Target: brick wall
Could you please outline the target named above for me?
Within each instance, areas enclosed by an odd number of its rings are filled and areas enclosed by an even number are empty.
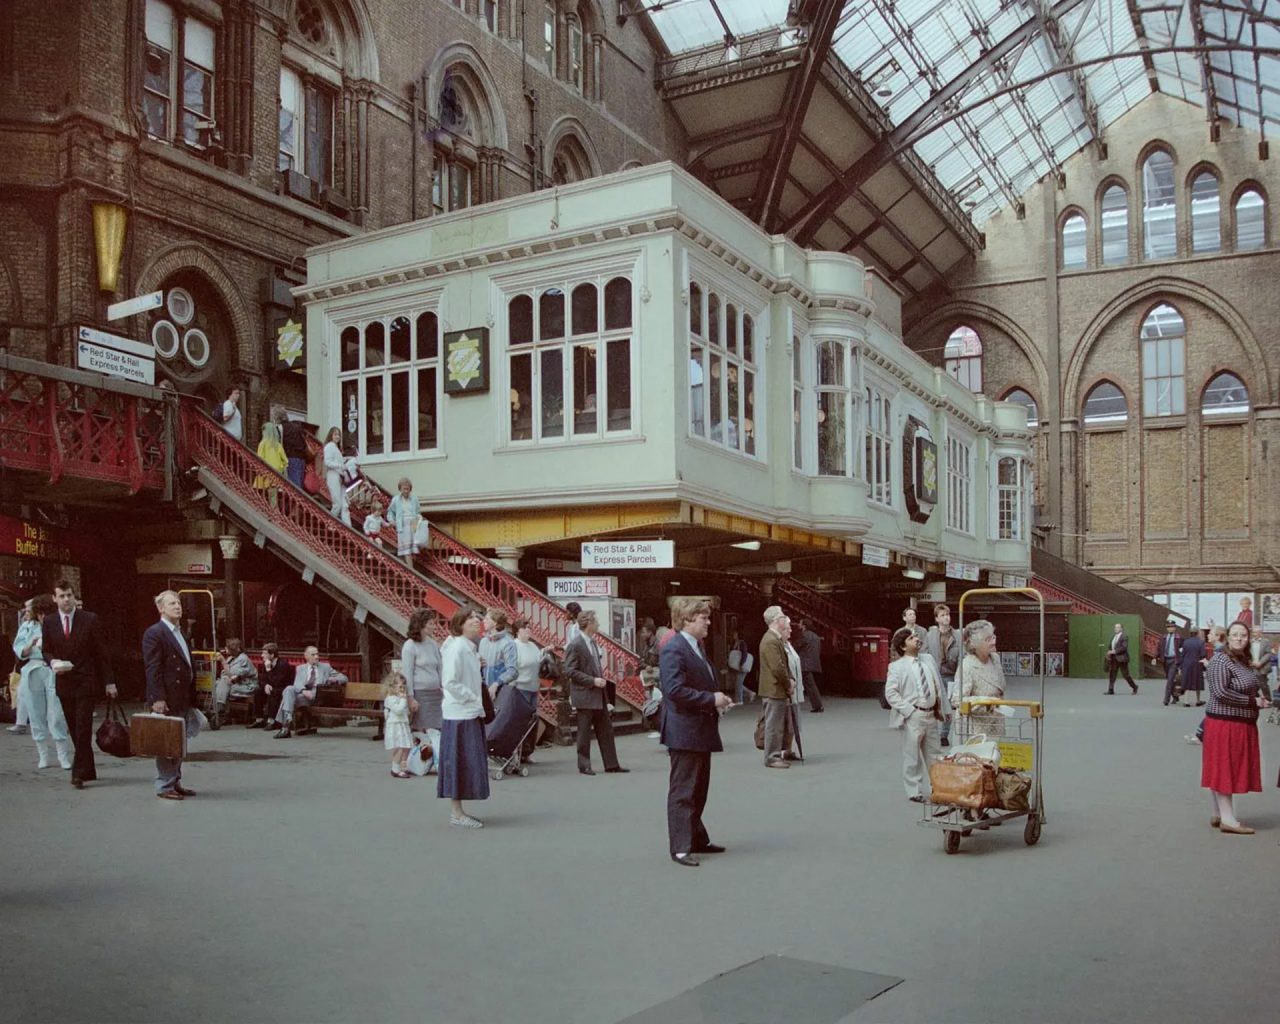
[[[1039,489],[1042,521],[1054,524],[1046,536],[1052,550],[1138,589],[1259,589],[1280,583],[1271,567],[1280,536],[1274,514],[1254,481],[1269,478],[1264,457],[1280,392],[1280,356],[1272,327],[1280,316],[1280,222],[1274,204],[1280,197],[1280,167],[1259,159],[1257,135],[1225,124],[1218,143],[1209,142],[1203,110],[1157,93],[1108,128],[1106,160],[1088,148],[1067,161],[1065,189],[1046,182],[1028,191],[1023,220],[1007,209],[985,225],[987,248],[956,273],[950,293],[906,309],[907,342],[937,363],[948,334],[962,322],[978,330],[984,343],[985,392],[999,398],[1011,386],[1025,387],[1037,400],[1042,424]],[[1162,301],[1173,304],[1186,320],[1186,416],[1148,421],[1143,418],[1140,326],[1147,311]],[[1157,142],[1175,156],[1177,259],[1142,262],[1142,161]],[[1221,180],[1223,252],[1209,255],[1191,253],[1190,180],[1204,168],[1215,168]],[[1130,263],[1102,267],[1098,207],[1102,186],[1119,179],[1129,188]],[[1253,410],[1244,423],[1205,424],[1199,412],[1203,386],[1221,369],[1237,373],[1249,387]],[[1230,200],[1249,183],[1269,197],[1266,248],[1255,252],[1235,252]],[[1083,427],[1080,410],[1091,386],[1104,378],[1117,384],[1128,397],[1130,421],[1120,430]],[[1057,226],[1074,209],[1088,219],[1088,267],[1059,270]],[[1061,505],[1051,502],[1045,478],[1051,446],[1059,449]]]

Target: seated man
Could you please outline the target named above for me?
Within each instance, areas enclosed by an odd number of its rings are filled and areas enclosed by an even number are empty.
[[[224,650],[218,654],[218,661],[221,671],[215,682],[214,692],[215,700],[215,715],[220,716],[225,714],[229,696],[250,697],[257,689],[257,670],[243,649],[241,640],[237,638],[229,638]]]
[[[313,644],[304,650],[305,662],[297,667],[292,685],[285,688],[275,722],[281,726],[274,738],[288,738],[292,733],[292,722],[295,708],[308,706],[315,703],[319,687],[329,684],[344,684],[348,681],[345,675],[333,669],[329,664],[321,662],[318,650]]]

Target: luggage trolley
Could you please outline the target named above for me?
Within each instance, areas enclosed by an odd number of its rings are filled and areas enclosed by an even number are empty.
[[[967,837],[975,830],[987,830],[1000,823],[1026,817],[1022,838],[1028,846],[1037,844],[1045,819],[1041,781],[1045,692],[1044,636],[1045,610],[1043,595],[1036,588],[1020,588],[977,588],[966,591],[959,600],[959,629],[963,631],[965,601],[979,595],[1021,595],[1033,597],[1038,604],[1040,637],[1039,646],[1039,700],[1013,700],[1001,698],[968,698],[960,702],[952,734],[954,755],[976,733],[970,717],[979,708],[1006,708],[1011,713],[1005,717],[1005,736],[994,738],[1000,747],[1002,767],[1011,767],[1031,775],[1027,810],[998,810],[988,817],[984,811],[970,812],[961,807],[924,803],[919,825],[943,830],[943,846],[947,854],[957,853],[962,837]]]

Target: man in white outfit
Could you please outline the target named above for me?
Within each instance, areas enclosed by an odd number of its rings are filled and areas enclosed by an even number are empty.
[[[239,440],[243,440],[243,425],[241,412],[239,406],[241,398],[241,390],[237,387],[232,387],[227,398],[220,407],[220,421],[224,429],[232,436]]]
[[[929,654],[922,652],[922,641],[916,629],[909,625],[899,629],[892,637],[891,650],[899,656],[889,667],[885,690],[886,699],[890,705],[890,724],[903,731],[903,760],[904,782],[908,797],[912,802],[925,802],[930,792],[927,780],[928,766],[941,755],[939,727],[944,718],[942,683],[935,662]]]

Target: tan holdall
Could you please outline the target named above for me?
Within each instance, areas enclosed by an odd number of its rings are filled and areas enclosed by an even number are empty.
[[[998,805],[996,770],[991,764],[970,754],[960,754],[951,759],[936,762],[928,766],[932,791],[931,802],[937,805],[951,805],[973,809],[991,808]]]
[[[130,736],[132,752],[136,756],[148,756],[180,759],[186,756],[186,725],[184,717],[145,713],[131,715],[130,724]]]

